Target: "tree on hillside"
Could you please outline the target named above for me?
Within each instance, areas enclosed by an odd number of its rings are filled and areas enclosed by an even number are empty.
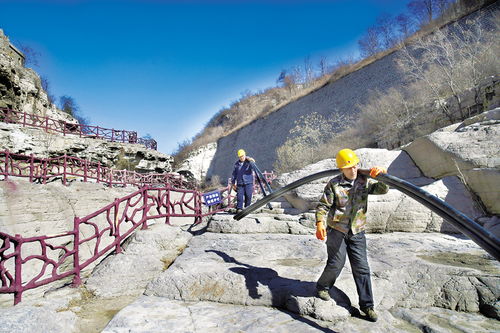
[[[380,43],[378,29],[374,27],[370,27],[367,31],[358,42],[358,45],[360,49],[360,53],[363,58],[369,57],[381,51],[382,51],[382,47]]]
[[[438,107],[450,121],[455,121],[453,111],[445,100],[450,97],[454,99],[460,115],[460,120],[469,117],[471,110],[465,110],[462,104],[462,94],[469,89],[474,89],[477,101],[481,92],[480,82],[490,75],[497,74],[497,56],[499,49],[499,40],[496,34],[498,30],[498,17],[488,23],[484,16],[472,19],[463,24],[455,24],[446,28],[435,31],[432,35],[418,38],[411,44],[402,49],[399,65],[403,72],[417,82],[421,82],[421,88],[427,95],[429,100],[434,100]],[[488,30],[487,26],[493,27]]]
[[[24,65],[26,67],[39,67],[39,58],[41,54],[33,48],[25,44],[19,43],[19,49],[24,55],[25,60]]]
[[[453,0],[412,0],[407,4],[408,9],[415,19],[418,26],[423,26],[430,23],[434,19],[438,17],[443,14],[446,9]]]
[[[90,122],[89,118],[82,115],[80,108],[76,102],[73,97],[65,95],[59,98],[59,108],[70,115],[78,121],[80,125],[89,125]],[[86,128],[85,127],[81,129],[85,132]]]
[[[46,92],[49,103],[54,104],[55,102],[55,98],[53,94],[51,92],[50,84],[48,79],[46,77],[42,76],[41,79],[41,83],[42,89]]]
[[[398,41],[396,25],[396,20],[389,14],[384,13],[384,14],[379,15],[376,21],[376,28],[381,47],[384,49],[389,49],[393,47]]]
[[[318,63],[319,71],[319,76],[322,77],[328,73],[328,63],[327,58],[323,56],[323,57],[320,58]]]
[[[65,95],[60,97],[59,102],[59,106],[61,110],[72,116],[73,116],[79,111],[79,107],[73,97]]]
[[[405,14],[400,14],[395,18],[396,25],[398,32],[399,37],[399,41],[402,41],[407,38],[415,32],[414,25],[413,25],[409,16]]]

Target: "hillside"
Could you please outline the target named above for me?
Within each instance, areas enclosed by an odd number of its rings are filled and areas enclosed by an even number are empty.
[[[231,108],[223,110],[213,117],[203,132],[193,139],[193,143],[175,155],[177,169],[192,151],[190,157],[196,159],[195,149],[217,139],[217,149],[214,161],[206,171],[208,183],[214,175],[223,180],[227,178],[235,149],[244,148],[258,160],[261,169],[285,172],[331,155],[339,146],[338,141],[353,148],[364,147],[374,147],[393,148],[409,142],[420,135],[428,134],[440,127],[461,120],[452,92],[444,91],[435,96],[424,87],[413,86],[415,78],[401,69],[400,61],[407,48],[400,46],[354,64],[340,68],[329,77],[322,77],[317,81],[312,82],[309,88],[297,87],[295,96],[282,101],[274,96],[289,97],[289,90],[285,87],[270,88],[268,93],[254,94],[235,102]],[[477,71],[485,75],[474,83],[466,84],[463,78],[454,78],[460,85],[463,94],[464,104],[461,108],[476,113],[495,106],[495,100],[487,100],[491,94],[488,89],[497,90],[497,79],[493,79],[493,85],[487,83],[487,77],[498,73],[498,61],[491,65],[484,62],[488,69]],[[443,27],[452,31],[455,22],[484,25],[487,32],[494,35],[491,22],[497,22],[498,4],[481,2],[485,7],[477,12],[477,7],[469,10],[470,16],[460,17],[427,28],[407,41],[408,45],[416,45],[427,36],[432,35],[432,28]],[[450,110],[441,111],[434,106],[432,101],[446,99],[455,113],[452,120],[442,116]],[[486,45],[476,53],[493,51],[499,47],[497,42],[494,48]],[[325,133],[316,137],[306,134],[307,130]],[[377,114],[378,110],[391,107],[390,114]],[[415,119],[407,116],[404,110],[410,107],[409,113],[416,115]],[[473,85],[487,84],[477,92]],[[400,100],[407,99],[407,105],[398,105]],[[381,99],[382,92],[387,92],[386,101]],[[273,108],[269,103],[280,100]],[[311,129],[303,130],[309,122]],[[308,159],[299,155],[312,155]],[[384,120],[379,123],[372,119]],[[499,28],[493,24],[493,30]]]

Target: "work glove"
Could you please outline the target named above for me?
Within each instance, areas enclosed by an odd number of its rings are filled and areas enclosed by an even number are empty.
[[[375,178],[381,173],[387,173],[387,169],[382,167],[375,166],[370,169],[370,177]]]
[[[232,189],[235,191],[237,191],[237,185],[236,184],[232,184]]]
[[[255,159],[254,159],[251,157],[247,157],[246,160],[250,162],[255,163]]]
[[[326,230],[322,222],[317,222],[316,225],[316,235],[317,239],[322,240],[324,240],[326,237]]]

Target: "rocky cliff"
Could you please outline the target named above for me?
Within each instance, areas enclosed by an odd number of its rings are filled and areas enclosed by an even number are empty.
[[[13,153],[29,155],[33,154],[37,157],[57,157],[65,154],[71,156],[95,162],[100,162],[107,167],[132,170],[139,172],[153,172],[160,173],[172,171],[173,157],[147,148],[140,144],[134,144],[111,142],[105,140],[86,138],[70,134],[66,135],[41,129],[0,122],[0,151],[8,150]],[[55,122],[78,123],[78,121],[68,114],[60,110],[48,99],[46,91],[42,88],[41,79],[34,70],[24,67],[24,61],[23,54],[11,44],[8,38],[0,28],[0,107],[35,115],[50,118]]]
[[[42,87],[41,79],[33,69],[24,67],[24,55],[16,48],[12,45],[2,29],[0,29],[0,107],[12,109],[23,112],[45,116],[58,120],[69,122],[77,122],[74,118],[67,114],[57,109],[55,105],[50,102],[46,92]]]

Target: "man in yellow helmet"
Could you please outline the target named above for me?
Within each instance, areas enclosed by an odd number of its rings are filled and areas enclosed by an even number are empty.
[[[243,205],[245,207],[250,206],[253,192],[253,186],[254,180],[253,171],[252,167],[250,163],[256,161],[252,158],[246,156],[246,153],[242,148],[237,151],[238,160],[235,162],[231,180],[233,190],[237,191],[237,213],[243,209]]]
[[[365,231],[368,194],[384,194],[388,192],[388,185],[376,181],[358,173],[359,158],[351,149],[341,149],[336,156],[337,167],[343,172],[338,176],[333,178],[328,182],[316,210],[316,237],[321,240],[326,239],[328,257],[326,265],[322,274],[317,282],[317,296],[326,301],[330,300],[329,290],[334,284],[341,272],[345,263],[346,254],[348,255],[359,298],[360,309],[366,314],[368,320],[375,322],[378,318],[374,309],[374,305],[370,274],[370,270],[367,259]],[[386,169],[379,167],[372,167],[369,175],[374,178],[381,173],[387,173]]]

